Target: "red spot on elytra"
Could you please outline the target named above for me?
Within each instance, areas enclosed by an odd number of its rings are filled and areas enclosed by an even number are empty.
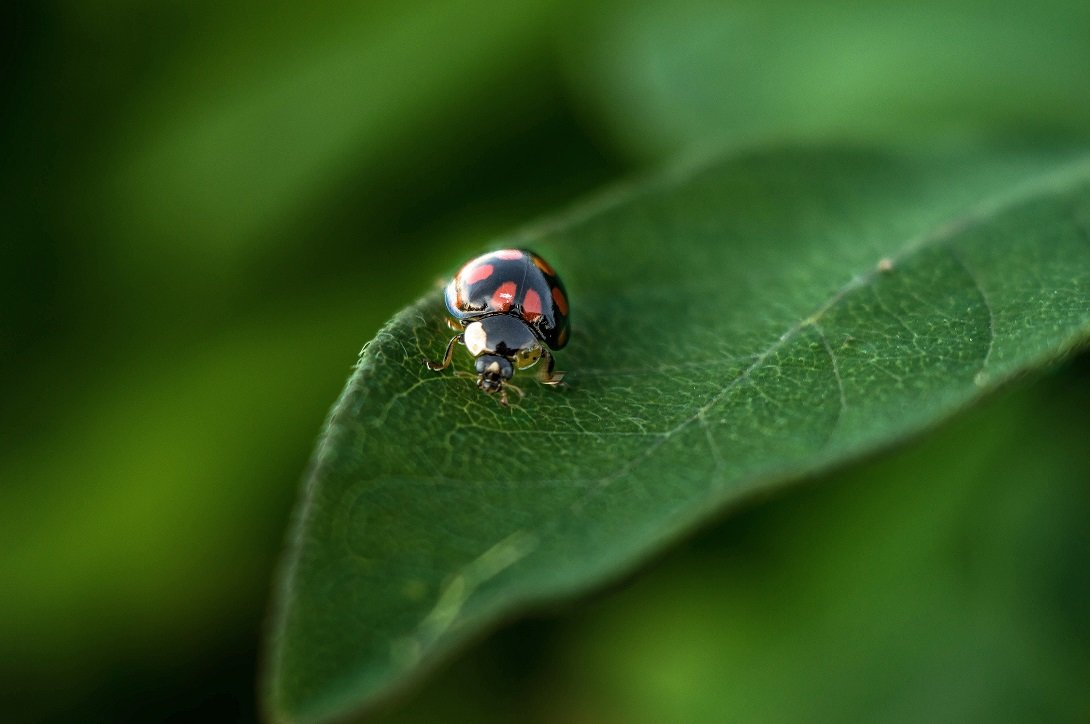
[[[561,314],[566,316],[568,313],[568,304],[565,296],[559,287],[554,286],[551,291],[552,298],[557,308],[561,313]]]
[[[526,293],[522,306],[523,316],[529,321],[534,322],[541,318],[542,314],[542,304],[541,299],[538,293],[531,288]]]
[[[482,264],[468,269],[464,269],[461,275],[462,279],[467,285],[471,285],[477,282],[488,278],[494,272],[494,267],[490,264]]]
[[[517,290],[517,286],[515,282],[509,281],[500,285],[495,291],[491,300],[491,307],[498,311],[509,311],[514,300]]]
[[[493,253],[498,259],[510,260],[521,259],[523,255],[521,251],[517,250],[500,250]]]

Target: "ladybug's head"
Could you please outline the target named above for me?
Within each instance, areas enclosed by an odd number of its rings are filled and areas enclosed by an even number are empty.
[[[514,366],[510,360],[500,355],[482,355],[476,358],[476,369],[478,373],[477,386],[486,393],[492,394],[502,390],[505,382],[511,378],[514,372]]]

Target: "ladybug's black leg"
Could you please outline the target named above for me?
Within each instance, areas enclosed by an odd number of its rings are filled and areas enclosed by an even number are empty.
[[[452,359],[455,346],[459,343],[464,343],[464,339],[462,334],[458,334],[451,339],[448,344],[441,362],[435,362],[424,358],[425,365],[432,371],[439,371],[447,368],[450,364]]]
[[[564,376],[564,372],[558,371],[554,371],[555,360],[549,350],[543,348],[542,352],[545,359],[546,365],[539,374],[539,380],[544,384],[555,386],[562,384]]]
[[[461,332],[463,328],[461,324],[449,317],[445,317],[445,321],[447,326],[451,329],[455,331]]]

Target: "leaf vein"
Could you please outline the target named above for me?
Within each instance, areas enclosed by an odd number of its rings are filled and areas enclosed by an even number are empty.
[[[826,334],[820,324],[814,323],[814,328],[822,342],[823,347],[829,358],[833,375],[837,386],[839,397],[839,403],[837,415],[830,427],[829,433],[825,442],[825,446],[832,439],[848,407],[843,380],[836,355],[829,342]]]
[[[947,249],[951,257],[955,262],[965,273],[971,281],[988,313],[988,327],[989,335],[987,347],[976,376],[979,385],[984,379],[989,362],[994,350],[996,335],[995,313],[988,294],[980,282],[977,275],[964,260],[962,255],[953,245],[949,245]]]

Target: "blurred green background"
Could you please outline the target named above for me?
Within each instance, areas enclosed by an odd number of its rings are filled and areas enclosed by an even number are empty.
[[[922,139],[1085,140],[1090,127],[1090,7],[1080,2],[783,2],[574,3],[561,0],[349,3],[69,2],[14,3],[3,12],[0,372],[4,381],[0,427],[0,704],[18,720],[253,719],[260,636],[273,568],[311,445],[362,344],[392,315],[464,258],[526,220],[701,147],[792,141],[904,142]],[[389,716],[408,719],[507,718],[532,702],[545,719],[654,721],[720,713],[777,720],[852,718],[982,720],[1090,717],[1086,695],[1073,685],[1090,674],[1087,460],[1087,366],[1082,362],[1037,383],[905,454],[754,506],[591,604],[508,628],[454,665]],[[999,454],[1017,443],[1019,467]]]

